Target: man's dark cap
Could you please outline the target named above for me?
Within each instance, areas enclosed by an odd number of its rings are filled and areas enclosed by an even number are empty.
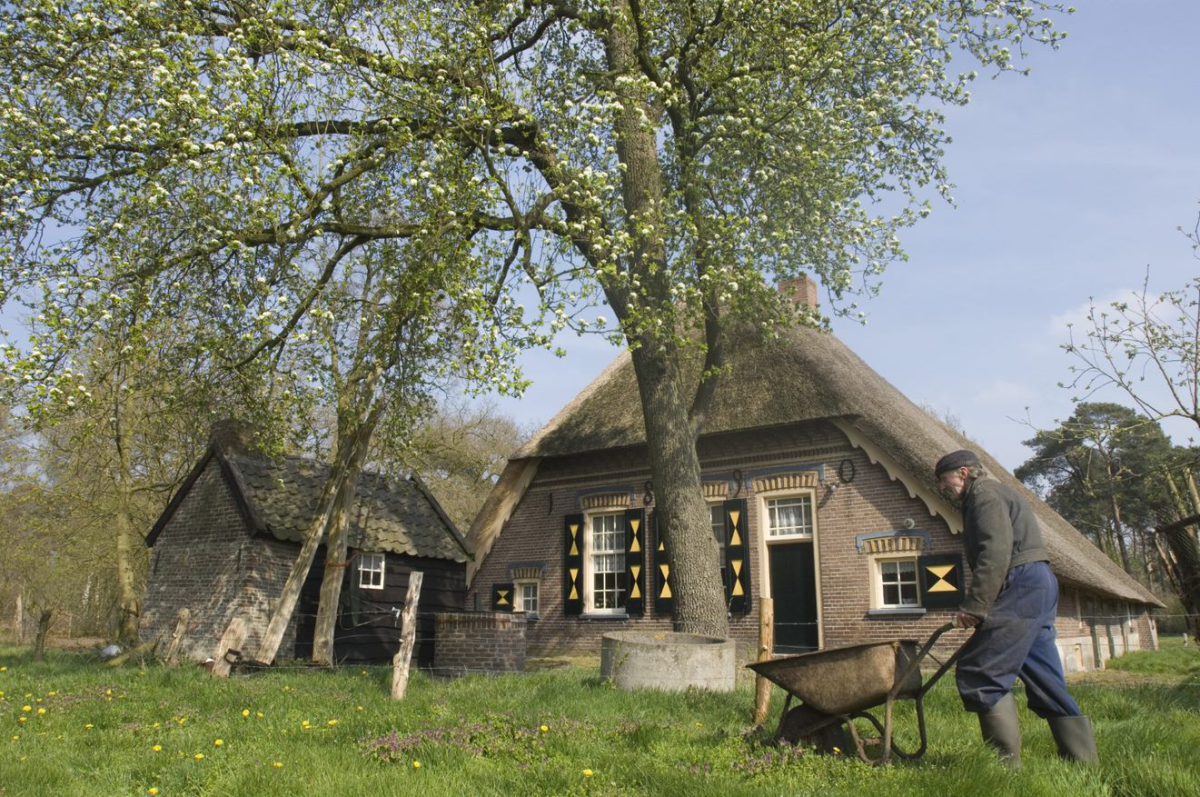
[[[935,477],[940,477],[943,473],[963,467],[981,467],[982,463],[974,452],[965,449],[951,452],[939,459],[935,466]]]

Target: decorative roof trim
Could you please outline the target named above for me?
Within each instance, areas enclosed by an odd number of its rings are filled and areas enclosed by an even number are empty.
[[[816,489],[821,481],[817,470],[793,470],[789,472],[769,475],[753,478],[752,482],[755,493],[762,493],[796,489]]]
[[[703,494],[705,499],[719,499],[723,500],[727,498],[729,494],[729,485],[728,481],[720,481],[718,482],[705,482],[702,484]]]
[[[891,480],[900,482],[906,489],[910,497],[922,500],[932,517],[941,517],[946,523],[952,534],[962,534],[963,524],[961,513],[956,510],[945,500],[926,487],[869,440],[854,426],[843,419],[835,418],[829,420],[844,433],[853,447],[860,449],[866,454],[871,463],[881,465]]]
[[[931,544],[931,533],[921,530],[900,530],[896,531],[857,535],[855,541],[857,550],[861,554],[901,553],[909,552],[920,553]]]
[[[630,508],[633,504],[635,491],[633,487],[610,486],[578,491],[576,495],[577,505],[582,510]]]

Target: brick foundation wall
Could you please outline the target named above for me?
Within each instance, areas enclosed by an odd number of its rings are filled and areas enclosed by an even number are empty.
[[[440,613],[435,615],[434,652],[434,674],[444,676],[456,676],[477,673],[520,672],[524,670],[526,655],[526,620],[523,616],[485,612],[469,613]]]

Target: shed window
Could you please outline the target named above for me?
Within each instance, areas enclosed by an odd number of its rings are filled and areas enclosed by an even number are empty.
[[[364,553],[359,556],[359,587],[365,589],[383,589],[385,573],[385,553]]]
[[[535,580],[527,580],[525,581],[515,581],[514,586],[514,612],[536,615],[539,610],[539,582]]]

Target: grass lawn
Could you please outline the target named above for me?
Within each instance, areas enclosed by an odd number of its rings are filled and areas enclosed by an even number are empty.
[[[730,695],[624,693],[601,682],[593,668],[567,667],[515,676],[436,680],[417,674],[403,703],[389,700],[390,672],[387,668],[283,669],[218,681],[199,668],[105,667],[88,654],[58,653],[35,665],[26,650],[0,647],[0,795],[444,795],[459,797],[478,795],[858,795],[1200,795],[1200,652],[1177,643],[1161,652],[1133,654],[1102,672],[1073,683],[1072,690],[1096,725],[1102,765],[1091,770],[1058,762],[1046,724],[1022,709],[1025,769],[1014,774],[1002,768],[979,742],[977,722],[961,709],[949,676],[927,697],[929,750],[921,762],[883,767],[771,745],[768,734],[750,728],[753,697],[749,680]],[[915,727],[907,702],[901,736]],[[776,689],[771,730],[784,700]]]

